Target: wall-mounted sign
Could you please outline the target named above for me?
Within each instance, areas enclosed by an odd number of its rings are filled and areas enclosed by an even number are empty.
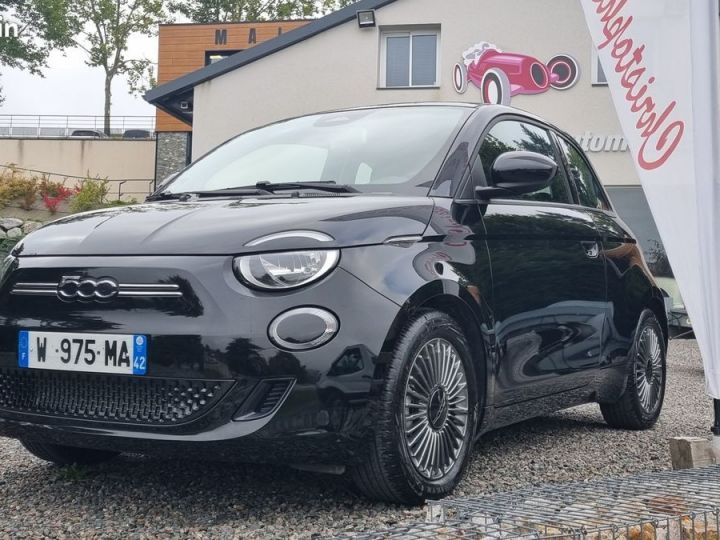
[[[626,152],[630,149],[624,136],[619,134],[611,135],[595,134],[587,130],[582,136],[576,137],[577,142],[585,152]]]
[[[18,38],[20,35],[20,26],[18,23],[7,21],[0,19],[0,38],[8,39],[11,38]]]
[[[254,27],[244,28],[232,28],[233,32],[235,33],[239,30],[247,33],[247,44],[252,45],[258,43],[258,30]],[[226,28],[215,29],[215,45],[228,45],[228,29]],[[282,26],[278,26],[276,31],[278,36],[283,35],[283,30]],[[240,38],[236,34],[232,42],[243,41],[245,39]]]
[[[502,52],[496,45],[486,42],[480,42],[463,52],[463,61],[455,65],[453,71],[453,80],[456,91],[461,94],[466,92],[470,82],[481,90],[483,103],[488,103],[509,105],[513,96],[520,94],[538,94],[546,92],[551,88],[558,90],[570,89],[579,79],[579,69],[577,61],[571,56],[564,54],[556,55],[545,64],[536,58],[528,55]]]

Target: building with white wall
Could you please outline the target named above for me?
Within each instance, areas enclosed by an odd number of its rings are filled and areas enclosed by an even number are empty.
[[[501,100],[539,115],[576,137],[586,150],[619,211],[636,232],[652,265],[665,266],[662,248],[622,133],[578,0],[362,0],[349,7],[156,88],[146,98],[161,109],[192,124],[193,140],[192,156],[194,160],[235,134],[281,119],[324,110],[372,104],[429,101],[466,101]],[[359,11],[368,25],[360,25]],[[192,115],[182,114],[190,108]]]

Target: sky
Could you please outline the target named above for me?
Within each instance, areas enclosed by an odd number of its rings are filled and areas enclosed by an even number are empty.
[[[48,68],[43,69],[45,78],[38,77],[17,69],[1,68],[0,73],[0,83],[6,100],[0,107],[0,114],[65,115],[102,115],[104,100],[104,73],[102,68],[91,68],[85,65],[85,52],[79,49],[71,49],[64,53],[54,52],[49,59]],[[155,114],[155,108],[147,103],[140,97],[129,96],[126,80],[119,78],[113,83],[113,116],[140,115],[151,116]],[[157,61],[157,37],[134,36],[129,45],[130,58],[146,58]]]

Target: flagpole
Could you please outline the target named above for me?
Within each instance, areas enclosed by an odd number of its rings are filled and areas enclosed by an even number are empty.
[[[714,411],[714,424],[711,430],[713,435],[711,444],[712,452],[714,456],[714,463],[720,463],[720,399],[713,399]]]

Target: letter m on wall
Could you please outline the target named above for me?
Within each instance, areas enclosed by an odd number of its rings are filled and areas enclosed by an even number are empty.
[[[215,44],[218,45],[227,45],[228,39],[228,34],[227,29],[217,29],[215,32]]]

